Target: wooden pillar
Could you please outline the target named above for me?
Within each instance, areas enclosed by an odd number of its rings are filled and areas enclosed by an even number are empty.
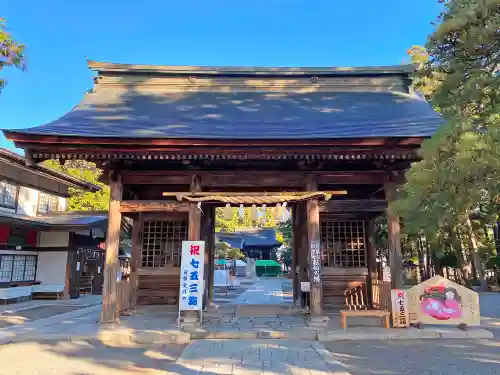
[[[392,213],[388,207],[387,212],[388,238],[388,247],[391,276],[391,287],[394,289],[398,289],[403,287],[403,271],[402,273],[403,263],[400,236],[400,221],[399,216]],[[386,183],[384,187],[386,199],[389,203],[396,199],[397,186],[393,181]]]
[[[209,208],[211,215],[212,220],[211,221],[210,232],[208,238],[208,243],[207,243],[209,254],[209,264],[208,285],[208,306],[211,306],[213,301],[214,276],[215,264],[214,266],[215,254],[215,228],[216,212],[216,208],[214,205],[210,205]]]
[[[299,293],[300,305],[303,309],[306,305],[306,301],[300,287],[300,282],[309,282],[309,278],[308,255],[308,245],[307,224],[306,205],[304,202],[300,202],[297,205],[296,213],[297,211],[297,220],[298,246],[298,260],[299,272],[298,276],[299,280]]]
[[[119,267],[118,256],[120,239],[121,219],[120,205],[122,198],[122,193],[123,189],[120,174],[116,171],[111,170],[110,173],[109,183],[110,189],[110,199],[108,217],[108,225],[106,239],[106,256],[104,268],[104,286],[102,296],[102,300],[101,323],[111,323],[116,320],[117,304],[117,278]]]
[[[196,201],[189,204],[189,219],[188,236],[188,240],[193,241],[199,241],[201,238],[201,212],[197,205]],[[191,183],[191,187],[190,191],[193,193],[201,192],[200,178],[195,174],[193,174]]]
[[[131,288],[130,303],[131,309],[135,309],[137,300],[137,293],[139,281],[139,271],[141,259],[142,241],[142,229],[143,223],[142,214],[141,212],[135,220],[134,220],[132,232],[132,243],[131,266]]]
[[[201,211],[197,206],[197,202],[193,202],[189,204],[189,212],[188,235],[188,241],[197,241],[201,240]],[[199,176],[193,174],[191,182],[191,186],[190,190],[192,193],[201,192],[201,185]],[[195,323],[199,322],[198,316],[196,312],[192,311],[185,311],[184,323]]]
[[[204,204],[202,210],[203,212],[201,220],[201,237],[203,241],[205,241],[204,269],[204,288],[203,307],[206,308],[209,304],[210,274],[211,251],[210,247],[212,227],[213,227],[212,220],[213,222],[212,211],[212,205],[208,204]]]
[[[292,207],[292,262],[291,266],[292,270],[291,274],[293,279],[293,304],[296,305],[299,300],[300,292],[300,287],[299,272],[297,272],[299,261],[298,257],[299,253],[300,240],[298,226],[298,208],[296,203]]]
[[[322,290],[321,267],[320,229],[319,207],[319,203],[317,199],[312,199],[307,201],[307,230],[309,258],[310,299],[310,308],[311,318],[319,318],[323,316],[323,301]],[[312,175],[308,177],[307,190],[311,192],[317,191],[317,185]]]
[[[366,265],[368,269],[367,284],[367,295],[369,306],[373,309],[373,295],[372,282],[376,277],[377,268],[376,259],[376,251],[374,235],[374,219],[372,218],[364,221],[365,228],[366,246]]]

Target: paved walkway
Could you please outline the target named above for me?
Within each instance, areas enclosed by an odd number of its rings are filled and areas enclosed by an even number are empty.
[[[321,344],[314,342],[291,340],[204,340],[202,341],[195,341],[188,345],[176,362],[180,374],[239,374],[243,375],[260,374],[273,374],[280,375],[297,374],[304,375],[309,374],[314,375],[331,374],[329,366],[321,356],[328,352]]]
[[[281,304],[285,303],[283,289],[283,285],[284,279],[278,278],[258,278],[253,285],[249,286],[246,290],[233,300],[233,304],[243,305],[248,304],[264,305],[265,304]]]

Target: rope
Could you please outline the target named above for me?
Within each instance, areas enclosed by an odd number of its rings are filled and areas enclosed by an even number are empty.
[[[289,202],[306,200],[318,197],[322,197],[326,200],[331,199],[331,194],[323,192],[314,192],[298,195],[280,195],[258,196],[232,196],[216,195],[199,197],[195,197],[187,195],[178,195],[176,198],[180,201],[183,199],[193,202],[218,201],[220,202],[234,204],[267,204]]]

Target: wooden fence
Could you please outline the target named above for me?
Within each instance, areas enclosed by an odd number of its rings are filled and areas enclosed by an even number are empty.
[[[391,283],[388,281],[383,281],[375,279],[372,282],[372,294],[373,306],[375,309],[379,309],[389,311],[391,311]]]

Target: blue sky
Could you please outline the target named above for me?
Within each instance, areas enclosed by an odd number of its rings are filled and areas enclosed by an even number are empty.
[[[78,103],[84,92],[92,86],[92,72],[88,70],[86,59],[124,63],[178,65],[304,66],[351,66],[400,64],[406,56],[406,50],[414,44],[424,44],[440,9],[437,0],[348,0],[256,0],[249,2],[222,0],[147,0],[141,1],[121,0],[81,1],[53,0],[37,1],[1,0],[0,17],[7,18],[9,29],[17,40],[27,45],[27,72],[7,70],[1,72],[9,83],[0,96],[0,128],[24,128],[38,125],[61,116]],[[1,147],[14,147],[2,137]]]

